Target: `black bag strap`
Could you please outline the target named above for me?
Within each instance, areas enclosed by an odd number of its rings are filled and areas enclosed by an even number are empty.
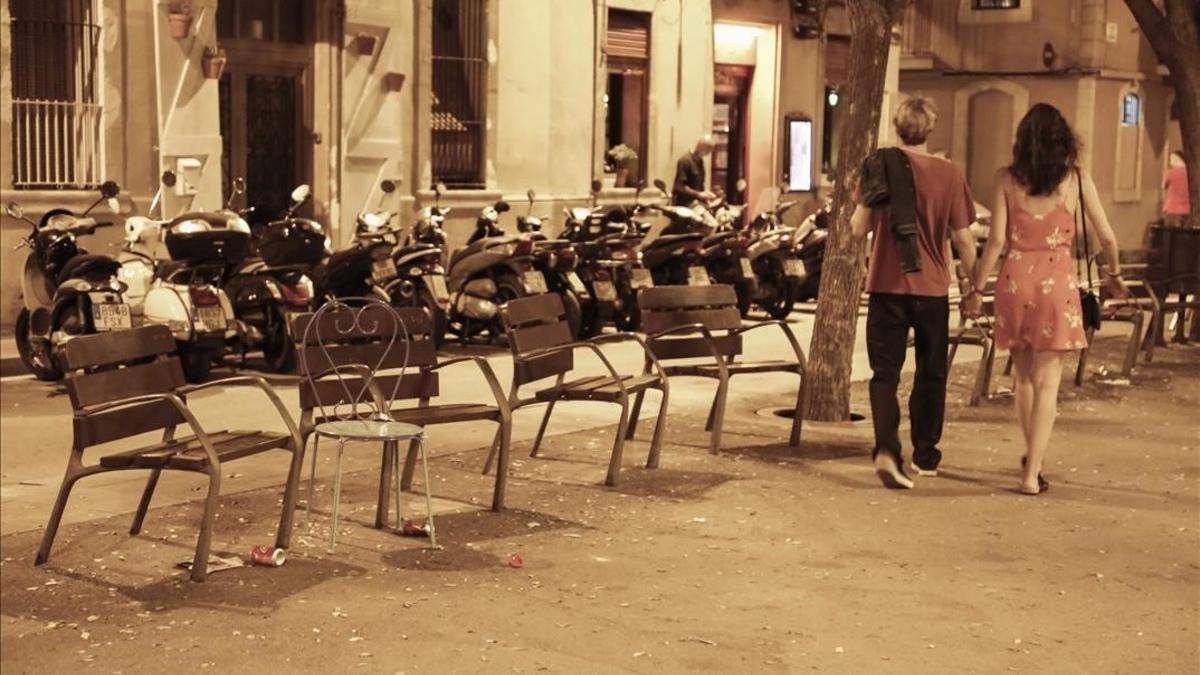
[[[1080,169],[1076,169],[1078,196],[1078,202],[1077,209],[1082,226],[1081,228],[1082,232],[1083,264],[1086,268],[1087,286],[1088,291],[1093,290],[1093,281],[1091,271],[1092,262],[1091,260],[1088,240],[1086,211],[1082,187],[1082,181]],[[1077,276],[1079,273],[1080,260],[1077,257]]]

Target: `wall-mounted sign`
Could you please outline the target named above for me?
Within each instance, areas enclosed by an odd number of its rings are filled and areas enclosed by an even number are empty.
[[[784,162],[785,174],[784,178],[788,191],[803,192],[812,190],[813,145],[813,124],[812,119],[790,116],[785,119],[785,153]]]

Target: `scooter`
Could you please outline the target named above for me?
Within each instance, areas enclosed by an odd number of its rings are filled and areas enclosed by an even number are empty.
[[[748,252],[751,240],[748,233],[740,225],[744,206],[731,204],[722,196],[708,204],[697,204],[692,207],[713,232],[704,239],[701,256],[710,278],[717,283],[731,285],[735,289],[739,311],[743,317],[747,314],[757,291],[758,283]],[[738,180],[738,190],[744,190],[746,185],[744,178]]]
[[[16,319],[15,337],[21,362],[40,380],[53,381],[64,376],[57,353],[68,340],[81,335],[132,328],[132,313],[123,296],[126,286],[116,277],[121,264],[109,256],[89,254],[77,244],[77,237],[93,234],[97,228],[113,225],[87,216],[97,205],[106,200],[114,213],[119,209],[115,198],[119,191],[117,183],[109,181],[100,186],[100,197],[83,214],[77,215],[66,209],[51,209],[36,222],[26,217],[18,203],[8,202],[6,209],[7,215],[30,224],[33,229],[13,250],[27,247],[31,250],[25,262],[21,282],[23,306]]]
[[[780,202],[781,191],[777,186],[764,191],[759,200],[760,210],[748,227],[751,238],[748,252],[754,273],[759,281],[753,302],[775,320],[783,320],[792,312],[797,297],[807,275],[802,259],[796,254],[799,244],[796,237],[797,228],[783,225],[782,218],[784,213],[799,202],[794,201]]]
[[[831,207],[827,204],[805,219],[797,229],[795,236],[796,248],[806,273],[796,295],[796,301],[805,301],[817,298],[819,290],[824,257],[828,235],[828,229],[831,216],[829,209]]]
[[[391,299],[384,289],[397,278],[397,270],[391,256],[400,230],[389,225],[396,214],[380,210],[369,211],[365,208],[357,215],[354,239],[348,246],[335,251],[312,270],[311,275],[315,288],[314,304],[318,307],[333,298],[375,297],[390,303]],[[395,186],[391,181],[384,181],[384,196],[394,190]]]
[[[666,217],[666,222],[650,228],[640,245],[644,266],[650,270],[655,285],[708,285],[712,282],[703,261],[704,240],[710,228],[701,215],[689,207],[673,205],[643,207],[646,212],[659,214]],[[654,184],[661,192],[666,193],[666,184],[660,179],[655,179]]]
[[[574,337],[582,337],[582,317],[591,311],[592,297],[576,270],[579,258],[572,242],[566,238],[550,239],[542,232],[543,218],[531,214],[537,194],[531,189],[526,192],[529,206],[526,215],[517,217],[518,231],[533,241],[532,265],[534,270],[540,272],[545,283],[544,288],[533,289],[532,292],[550,292],[561,296],[564,307],[564,315]]]
[[[393,305],[400,307],[419,307],[425,309],[431,320],[433,341],[438,348],[445,342],[450,296],[442,262],[447,238],[442,227],[449,210],[439,205],[442,188],[439,184],[435,189],[435,205],[421,209],[413,226],[407,229],[399,244],[391,253],[396,273],[384,289]],[[385,180],[381,186],[385,194],[395,191],[395,184]],[[389,222],[392,216],[387,214]]]
[[[291,192],[291,204],[277,219],[260,227],[254,238],[257,255],[231,265],[224,278],[224,288],[232,303],[239,330],[239,347],[244,360],[247,350],[261,349],[269,369],[276,372],[291,372],[295,365],[295,351],[290,325],[290,314],[311,311],[315,287],[307,274],[329,254],[328,239],[321,224],[312,220],[295,216],[295,210],[309,198],[309,185],[300,185]],[[234,180],[226,211],[230,211],[233,200],[244,191],[244,180],[240,178]],[[243,215],[254,208],[250,207],[238,215]]]

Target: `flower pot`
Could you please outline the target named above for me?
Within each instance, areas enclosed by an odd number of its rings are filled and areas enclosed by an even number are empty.
[[[204,55],[202,63],[205,77],[208,79],[220,79],[228,57],[223,54],[217,55]]]
[[[615,172],[615,187],[627,187],[630,170],[625,167],[618,167]]]
[[[169,28],[171,37],[175,39],[182,39],[188,37],[192,23],[192,16],[188,14],[178,14],[172,13],[168,15]]]

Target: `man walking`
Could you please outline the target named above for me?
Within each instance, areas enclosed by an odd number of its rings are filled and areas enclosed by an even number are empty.
[[[680,206],[688,206],[698,200],[706,202],[714,198],[713,194],[705,189],[705,174],[704,157],[710,154],[715,146],[710,137],[706,136],[698,140],[693,149],[680,157],[677,162],[675,177],[672,189],[672,204]]]
[[[976,243],[968,227],[974,219],[973,200],[962,172],[953,163],[929,154],[925,142],[936,123],[936,110],[932,100],[918,96],[902,101],[893,120],[902,148],[881,150],[866,161],[858,192],[860,202],[851,218],[853,236],[860,240],[874,232],[867,286],[870,295],[867,322],[868,355],[873,374],[869,389],[875,440],[872,456],[877,474],[887,488],[913,488],[913,483],[904,470],[899,433],[900,411],[896,392],[905,359],[909,329],[914,331],[916,364],[915,382],[909,401],[914,471],[923,476],[935,476],[943,454],[937,447],[942,434],[947,373],[950,267],[946,239],[951,238],[959,254],[966,278],[970,278],[976,259]],[[978,296],[969,296],[963,301],[974,307]]]

